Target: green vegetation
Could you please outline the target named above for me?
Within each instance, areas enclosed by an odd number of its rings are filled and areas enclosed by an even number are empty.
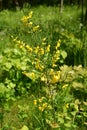
[[[86,69],[87,63],[86,41],[87,37],[86,30],[80,22],[80,8],[77,12],[77,7],[73,6],[64,8],[64,12],[60,15],[58,7],[52,7],[38,6],[40,7],[27,8],[19,9],[15,12],[4,10],[0,12],[0,69],[1,67],[0,76],[0,130],[47,130],[86,130],[87,126],[87,67]]]

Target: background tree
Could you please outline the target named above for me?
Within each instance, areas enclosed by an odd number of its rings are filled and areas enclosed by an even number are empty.
[[[85,23],[87,23],[87,0],[85,0],[84,4],[85,4],[86,11],[85,12]]]

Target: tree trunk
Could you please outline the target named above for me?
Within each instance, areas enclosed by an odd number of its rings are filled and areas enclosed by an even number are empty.
[[[2,10],[2,0],[0,0],[0,10]]]
[[[13,0],[13,2],[15,6],[19,6],[19,4],[18,0]]]
[[[60,13],[62,13],[63,9],[63,0],[61,0],[60,3]]]

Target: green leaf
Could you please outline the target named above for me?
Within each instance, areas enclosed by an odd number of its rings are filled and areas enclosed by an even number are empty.
[[[84,85],[82,83],[78,82],[74,81],[76,82],[73,82],[72,86],[74,87],[72,88],[79,89],[83,89],[84,87]]]
[[[12,65],[11,63],[7,62],[6,61],[5,65],[7,69],[11,69]]]
[[[10,107],[8,103],[5,103],[4,105],[4,109],[6,112],[10,112]]]
[[[62,50],[61,51],[61,55],[63,58],[64,60],[67,56],[67,55],[66,51]]]
[[[0,113],[0,120],[3,120],[3,113]]]
[[[74,112],[71,112],[71,115],[75,116],[76,115],[76,111],[72,111]]]
[[[4,84],[2,83],[0,83],[0,96],[4,94],[6,92],[6,88]]]
[[[60,123],[64,123],[64,119],[59,117],[58,120]]]
[[[64,126],[70,128],[71,127],[71,123],[67,122],[69,123],[64,123]]]
[[[84,117],[86,117],[87,119],[87,113],[85,112],[83,113]]]

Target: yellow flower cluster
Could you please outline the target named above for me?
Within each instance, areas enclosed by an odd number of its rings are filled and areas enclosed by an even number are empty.
[[[46,74],[43,74],[41,77],[41,81],[46,83],[49,82],[50,84],[54,84],[60,81],[60,71],[55,71],[52,69],[51,69],[47,72],[47,76]]]
[[[27,16],[23,16],[23,18],[21,19],[25,24],[28,20],[28,17]]]
[[[60,58],[60,51],[58,50],[56,51],[55,51],[54,55],[53,53],[52,62],[52,63],[55,68],[54,64],[56,64],[56,63]]]
[[[33,52],[33,48],[28,45],[27,43],[27,45],[22,41],[16,39],[18,38],[14,38],[13,41],[14,42],[20,47],[18,48],[22,48],[27,49],[28,52]]]
[[[55,48],[57,50],[53,53],[52,60],[52,66],[53,68],[57,66],[56,63],[60,58],[60,49],[59,51],[60,43],[61,43],[60,39],[59,39]]]
[[[33,57],[34,54],[33,61],[31,57],[32,66],[33,64],[35,68],[33,68],[41,71],[43,71],[45,67],[45,66],[44,62],[45,63],[44,61],[42,64],[42,61],[41,56],[44,55],[45,55],[45,53],[49,52],[50,54],[50,45],[46,46],[46,49],[39,46],[33,47],[30,46],[25,44],[26,43],[22,43],[24,42],[16,39],[18,38],[16,38],[12,40],[18,44],[20,48],[23,48],[26,49],[29,53],[30,51]],[[46,75],[43,73],[41,77],[41,81],[45,82],[46,84],[48,80],[49,82],[49,77],[51,77],[50,79],[50,83],[54,83],[53,84],[59,81],[60,79],[60,71],[54,71],[54,69],[50,69],[48,74]],[[56,66],[56,62],[60,59],[60,51],[58,49],[60,46],[60,39],[57,43],[56,47],[56,51],[54,51],[52,58],[52,67],[55,67]],[[24,74],[28,77],[34,78],[34,74],[26,73]],[[44,41],[46,41],[46,38],[43,38],[45,39],[41,39]]]
[[[44,49],[39,46],[38,46],[34,48],[34,52],[39,55],[44,55],[45,51],[44,53]]]
[[[20,48],[24,48],[25,47],[25,43],[24,42],[17,39],[17,37],[15,38],[13,38],[13,42],[16,43],[19,47]]]
[[[41,107],[40,105],[38,108],[40,111],[44,111],[45,109],[46,107],[47,109],[47,103],[43,103]]]
[[[55,48],[57,49],[55,50],[59,49],[61,42],[60,38],[57,42],[57,44]]]
[[[50,73],[51,77],[51,81],[49,81],[53,84],[57,83],[58,81],[59,83],[60,77],[60,71],[53,72],[55,71],[51,70]]]
[[[47,83],[47,79],[46,75],[44,75],[41,77],[41,81]]]
[[[34,48],[34,51],[37,55],[39,51],[39,49],[40,47],[38,46]]]
[[[40,70],[38,71],[43,71],[44,67],[44,66],[41,61],[37,58],[35,58],[32,63],[33,66],[34,64],[35,69]]]
[[[34,105],[37,105],[37,100],[34,100]]]
[[[54,75],[51,81],[52,84],[53,82],[53,84],[59,81],[60,77],[60,75]]]
[[[29,14],[25,16],[23,16],[23,18],[21,20],[24,25],[24,26],[26,30],[24,30],[28,33],[34,33],[38,31],[38,30],[41,31],[39,28],[40,28],[40,26],[35,24],[36,23],[32,22],[32,18],[33,12],[34,11],[29,12]]]
[[[29,18],[32,18],[33,11],[29,12],[29,16],[28,14]]]
[[[39,53],[39,54],[44,55],[44,53],[45,53],[43,48],[40,48]]]
[[[31,47],[28,45],[26,45],[25,48],[30,52],[34,51],[33,50],[32,47]]]
[[[20,20],[24,23],[24,25],[28,26],[32,26],[33,22],[32,24],[32,21],[29,20],[33,17],[32,16],[33,12],[32,11],[27,15],[29,16],[22,16],[24,17]]]
[[[46,102],[44,102],[44,98],[46,97],[41,97],[43,98],[39,98],[37,101],[36,98],[33,102],[36,107],[37,104],[37,108],[41,111],[43,112],[48,106],[48,103]]]
[[[33,72],[27,72],[25,71],[21,73],[23,73],[23,74],[33,80],[34,78],[35,80],[35,73]]]
[[[41,71],[43,71],[44,67],[45,66],[41,65],[41,63],[37,61],[35,64],[35,68]]]

